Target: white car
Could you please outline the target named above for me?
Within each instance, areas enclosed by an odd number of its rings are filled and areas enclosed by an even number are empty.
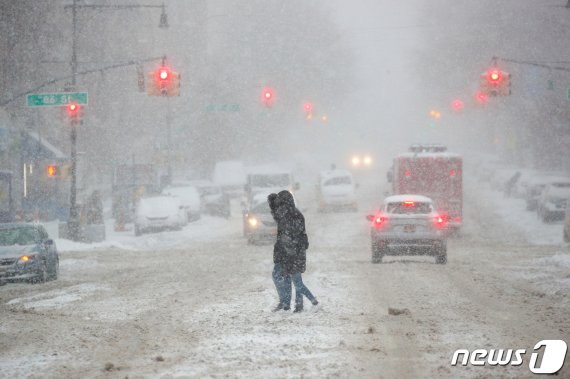
[[[428,197],[417,195],[397,195],[385,198],[380,210],[375,214],[366,217],[371,223],[370,233],[371,237],[372,263],[380,263],[385,255],[431,255],[435,257],[437,265],[447,263],[446,226],[446,219],[435,211],[433,201]]]
[[[540,199],[538,200],[537,213],[540,219],[544,222],[559,221],[564,219],[567,205],[567,201],[570,196],[570,181],[566,182],[558,182],[547,185],[542,192]]]
[[[187,217],[186,212],[179,198],[171,196],[154,196],[140,199],[135,212],[135,235],[138,236],[146,232],[155,231],[159,231],[168,229],[173,230],[180,230],[183,226],[187,224]]]
[[[188,221],[195,221],[201,218],[201,201],[200,194],[197,188],[193,186],[173,186],[165,188],[162,193],[166,195],[174,196],[179,198],[187,214]]]
[[[546,174],[547,175],[540,175],[530,180],[527,186],[527,190],[525,198],[526,202],[526,209],[530,211],[534,211],[538,209],[538,207],[543,191],[548,185],[553,184],[557,184],[570,183],[570,178],[568,178]]]
[[[336,169],[338,170],[323,171],[320,173],[319,182],[317,186],[318,208],[320,212],[331,209],[343,209],[347,208],[355,212],[358,210],[355,191],[356,187],[352,175],[349,171]]]

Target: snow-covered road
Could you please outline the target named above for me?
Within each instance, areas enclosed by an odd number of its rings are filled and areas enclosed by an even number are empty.
[[[91,250],[61,252],[61,279],[44,285],[10,284],[0,288],[0,377],[82,378],[87,377],[123,378],[242,377],[296,377],[433,378],[532,377],[527,364],[517,367],[450,367],[451,356],[456,349],[531,348],[541,339],[570,339],[570,263],[568,247],[558,241],[533,239],[528,230],[546,233],[543,227],[561,228],[553,225],[525,228],[509,215],[512,202],[498,201],[483,185],[466,182],[465,233],[449,243],[449,264],[436,266],[431,258],[395,258],[378,265],[371,264],[365,211],[377,189],[362,187],[361,213],[317,214],[310,207],[306,212],[311,243],[304,280],[322,304],[313,308],[305,301],[306,312],[299,314],[270,312],[277,300],[271,279],[272,246],[248,246],[241,234],[241,220],[238,215],[229,221],[207,219],[178,233],[161,233],[138,240],[128,237],[116,244]],[[558,377],[570,377],[569,363]],[[405,311],[399,315],[390,315],[389,308]]]

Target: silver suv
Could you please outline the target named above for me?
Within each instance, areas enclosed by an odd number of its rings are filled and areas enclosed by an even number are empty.
[[[430,255],[436,257],[436,264],[445,264],[447,260],[447,250],[445,232],[447,221],[444,216],[439,215],[434,209],[433,201],[428,197],[416,195],[397,195],[386,198],[378,213],[366,217],[372,223],[371,233],[372,263],[380,263],[385,255]]]

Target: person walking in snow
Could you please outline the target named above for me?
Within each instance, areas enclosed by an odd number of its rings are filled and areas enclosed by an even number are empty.
[[[273,202],[272,213],[277,223],[278,228],[276,242],[274,248],[274,263],[278,266],[276,276],[274,267],[274,281],[277,276],[276,287],[280,285],[281,290],[280,303],[276,309],[289,309],[291,297],[290,285],[291,281],[295,287],[296,294],[295,299],[295,308],[294,312],[301,312],[303,309],[303,296],[307,297],[313,305],[317,305],[318,301],[311,292],[304,284],[302,280],[302,274],[306,269],[306,251],[309,247],[309,243],[305,228],[305,219],[301,212],[296,208],[292,194],[289,191],[285,190],[280,192],[275,196],[270,195],[271,199],[267,201]]]
[[[274,246],[273,256],[274,266],[272,274],[272,278],[278,294],[279,302],[274,311],[285,310],[290,310],[291,292],[291,277],[285,274],[285,260],[284,251],[279,248],[277,241]],[[277,206],[278,194],[273,193],[268,196],[268,201],[273,218],[277,223]]]

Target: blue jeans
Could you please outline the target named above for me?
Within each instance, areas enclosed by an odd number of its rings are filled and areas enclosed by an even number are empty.
[[[308,288],[303,284],[302,277],[301,273],[296,273],[291,275],[293,284],[294,284],[296,292],[295,301],[296,306],[303,306],[303,295],[307,297],[312,303],[315,299],[315,298]]]
[[[292,291],[291,282],[291,276],[284,273],[283,266],[279,263],[275,263],[273,271],[272,276],[279,298],[280,303],[286,306],[290,306],[291,300],[291,289]]]

